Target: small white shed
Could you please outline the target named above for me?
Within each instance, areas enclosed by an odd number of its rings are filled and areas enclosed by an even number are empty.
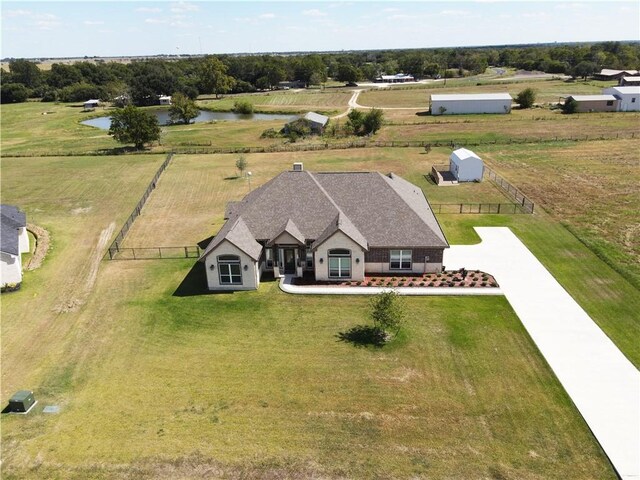
[[[171,101],[172,97],[170,96],[161,96],[160,95],[159,100],[160,105],[171,105]]]
[[[86,110],[88,110],[96,108],[99,106],[100,102],[98,99],[91,99],[83,103],[85,111]]]
[[[619,101],[617,110],[625,112],[628,111],[640,111],[640,86],[620,86],[603,89],[603,94],[614,95]]]
[[[461,148],[454,151],[450,156],[450,171],[452,172],[459,182],[481,181],[483,176],[484,168],[482,159],[473,152],[465,148]]]

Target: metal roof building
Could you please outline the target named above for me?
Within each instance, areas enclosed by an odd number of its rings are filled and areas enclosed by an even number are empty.
[[[510,113],[511,109],[512,98],[510,94],[506,93],[485,93],[481,94],[441,94],[431,95],[431,106],[430,110],[432,115],[465,114],[482,114],[486,113],[499,114],[503,114]]]

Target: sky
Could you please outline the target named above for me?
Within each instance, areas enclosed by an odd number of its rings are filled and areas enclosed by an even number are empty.
[[[115,1],[1,1],[1,58],[110,57],[167,54],[200,54],[424,48],[562,42],[640,40],[640,1],[536,1],[480,0],[471,2],[459,1],[287,1],[283,2],[265,1],[147,1],[137,2]]]

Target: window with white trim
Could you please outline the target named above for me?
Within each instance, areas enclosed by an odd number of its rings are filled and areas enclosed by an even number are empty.
[[[265,258],[266,268],[273,268],[273,250],[270,248],[266,248],[265,251]]]
[[[217,257],[220,285],[242,285],[242,277],[240,259],[238,256],[232,255],[221,255]]]
[[[351,251],[346,249],[333,249],[328,251],[329,277],[332,278],[351,278]]]
[[[390,250],[390,270],[408,270],[412,268],[412,250]]]
[[[306,266],[308,269],[312,269],[313,267],[313,253],[309,248],[306,252]]]

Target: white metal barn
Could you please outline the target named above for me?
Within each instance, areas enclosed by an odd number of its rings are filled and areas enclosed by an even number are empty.
[[[459,182],[464,182],[481,181],[483,176],[484,168],[482,159],[473,152],[465,148],[461,148],[454,151],[450,156],[450,170]]]
[[[501,114],[511,113],[512,96],[507,93],[497,93],[495,94],[443,94],[431,95],[431,115],[466,114],[482,114],[486,113]]]
[[[640,111],[640,86],[620,86],[603,89],[603,94],[609,94],[614,96],[619,100],[618,111]]]

